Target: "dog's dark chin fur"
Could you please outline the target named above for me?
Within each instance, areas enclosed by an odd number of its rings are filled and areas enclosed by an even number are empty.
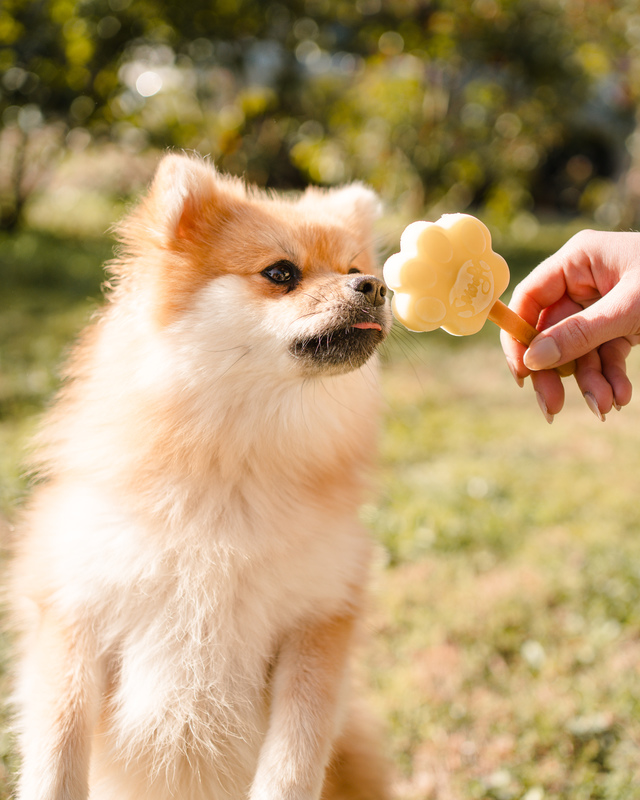
[[[378,346],[385,338],[385,334],[382,330],[372,329],[360,329],[349,326],[330,329],[311,338],[294,342],[290,350],[293,356],[303,364],[303,369],[306,374],[333,375],[346,373],[361,367],[372,357]]]
[[[294,341],[290,347],[290,353],[299,363],[305,375],[333,375],[344,374],[360,368],[373,356],[379,346],[385,339],[389,330],[388,311],[387,305],[372,306],[364,303],[360,298],[339,309],[333,321],[318,333]],[[377,327],[355,327],[364,324],[372,324]]]

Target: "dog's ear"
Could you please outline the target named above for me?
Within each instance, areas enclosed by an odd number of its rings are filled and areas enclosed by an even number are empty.
[[[151,287],[156,319],[167,322],[174,311],[186,307],[189,296],[211,276],[210,254],[212,245],[226,221],[241,210],[247,199],[246,191],[240,179],[218,174],[212,165],[202,158],[171,154],[164,157],[159,165],[146,197],[116,229],[122,246],[118,257],[108,266],[115,283],[133,281]]]
[[[332,210],[342,222],[355,234],[361,236],[370,236],[373,224],[382,214],[382,204],[376,193],[363,183],[356,182],[340,188],[330,190],[327,194],[327,199]]]
[[[119,227],[118,232],[127,254],[135,257],[144,253],[150,246],[171,251],[205,240],[217,223],[227,216],[234,205],[240,204],[246,195],[241,180],[219,175],[211,164],[201,158],[175,154],[169,154],[164,157],[159,164],[147,196],[133,212]]]
[[[214,167],[202,159],[178,154],[171,154],[164,157],[158,167],[145,203],[152,216],[151,221],[155,232],[160,238],[165,246],[170,246],[177,242],[195,240],[201,237],[204,227],[222,213],[224,209],[233,198],[230,194],[230,185],[219,176]],[[231,195],[237,194],[238,186],[234,184]]]

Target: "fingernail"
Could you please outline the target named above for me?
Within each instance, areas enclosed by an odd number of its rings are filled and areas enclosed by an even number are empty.
[[[507,363],[510,370],[517,384],[520,388],[524,388],[524,379],[520,377],[517,373],[515,366],[511,359],[507,358]]]
[[[545,400],[541,393],[536,392],[536,396],[538,404],[546,420],[550,424],[552,424],[554,420],[554,416],[549,413]]]
[[[554,339],[550,335],[548,337],[534,340],[530,347],[526,350],[523,360],[526,367],[532,370],[538,370],[550,368],[560,360],[561,356],[560,350]]]
[[[621,411],[622,407],[617,401],[614,394],[613,401],[613,407],[614,407],[616,411]]]
[[[601,422],[605,422],[606,418],[605,417],[600,410],[595,397],[591,392],[585,392],[583,396],[588,406],[593,413]]]

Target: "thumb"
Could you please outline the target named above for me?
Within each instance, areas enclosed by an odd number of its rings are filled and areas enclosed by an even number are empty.
[[[625,275],[613,289],[597,301],[583,310],[560,321],[539,334],[525,353],[523,360],[526,367],[533,371],[551,368],[566,363],[595,349],[605,342],[621,337],[635,334],[640,331],[640,287],[635,280],[625,280]]]

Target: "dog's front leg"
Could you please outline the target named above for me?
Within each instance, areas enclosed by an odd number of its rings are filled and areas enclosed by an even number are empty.
[[[354,616],[346,615],[332,618],[299,630],[288,637],[280,651],[273,680],[272,704],[267,735],[260,756],[257,770],[250,795],[250,800],[316,800],[320,795],[333,741],[337,732],[347,668],[347,658],[354,625]]]
[[[91,732],[98,714],[101,682],[90,633],[82,633],[63,624],[46,611],[42,616],[38,629],[28,641],[21,667],[19,691],[20,709],[20,743],[22,765],[16,800],[84,800],[88,795],[88,775]]]

